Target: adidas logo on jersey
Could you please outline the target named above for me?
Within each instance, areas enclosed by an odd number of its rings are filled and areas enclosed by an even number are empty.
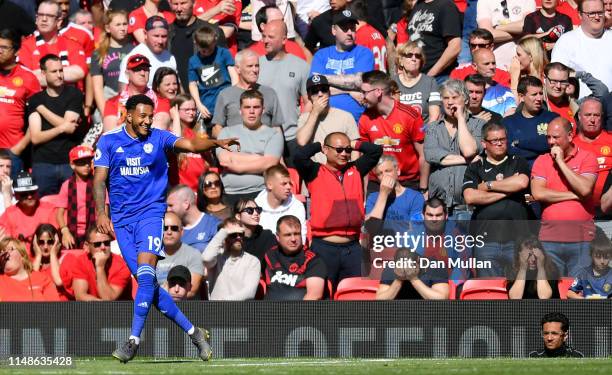
[[[124,153],[124,151],[122,147],[121,146],[114,152],[119,153]]]
[[[142,302],[137,305],[139,307],[148,308],[148,303],[146,302]]]
[[[297,281],[298,277],[298,275],[288,275],[279,270],[280,271],[276,271],[275,275],[271,278],[271,283],[275,283],[276,282],[280,284],[290,285],[288,286],[294,287]]]

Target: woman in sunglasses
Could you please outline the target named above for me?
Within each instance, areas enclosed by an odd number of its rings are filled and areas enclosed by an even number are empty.
[[[411,106],[421,113],[424,123],[438,120],[441,112],[441,100],[438,85],[434,78],[421,73],[421,69],[425,63],[425,56],[421,47],[415,42],[409,42],[401,45],[397,48],[396,71],[392,68],[390,69],[392,78],[397,82],[400,93],[400,102]]]
[[[270,230],[264,229],[259,225],[260,217],[262,210],[253,199],[240,199],[234,207],[235,218],[241,222],[245,228],[245,250],[257,257],[260,261],[263,267],[265,263],[264,257],[265,253],[277,243],[275,235]]]
[[[36,230],[30,248],[33,255],[32,264],[32,270],[45,273],[54,283],[59,293],[61,300],[67,300],[74,299],[71,292],[64,290],[64,280],[62,277],[61,266],[67,257],[65,252],[61,252],[62,246],[59,234],[56,228],[50,224],[40,224]],[[68,274],[64,272],[63,274],[65,278]]]
[[[224,195],[223,185],[219,174],[214,171],[208,171],[201,175],[199,179],[197,191],[197,206],[200,211],[213,215],[222,221],[228,218],[232,215],[232,209],[223,202],[223,193]]]

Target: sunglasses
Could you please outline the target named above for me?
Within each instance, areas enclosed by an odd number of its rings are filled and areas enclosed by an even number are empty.
[[[204,184],[204,188],[207,189],[214,187],[220,187],[221,185],[221,181],[219,180],[216,180],[212,181],[206,181]]]
[[[410,58],[415,58],[420,59],[422,58],[422,54],[420,53],[406,53],[401,55],[403,56],[401,57]]]
[[[343,147],[335,147],[328,145],[324,145],[327,147],[332,149],[336,151],[336,153],[340,154],[344,152],[348,153],[349,154],[353,152],[353,148],[351,146]]]
[[[102,246],[103,245],[107,247],[109,247],[111,244],[111,240],[104,240],[106,241],[102,241],[92,242],[92,245],[96,248],[98,248]]]
[[[356,31],[357,27],[357,25],[358,24],[350,22],[352,23],[348,23],[337,25],[336,26],[341,29],[345,33],[351,30],[354,31]]]
[[[15,196],[18,200],[22,198],[34,197],[33,196],[38,192],[34,191],[30,191],[28,192],[15,192]]]
[[[234,233],[228,234],[227,238],[231,240],[234,240],[240,238],[244,238],[244,233],[236,232],[238,233]]]
[[[179,226],[177,225],[164,225],[163,228],[164,231],[172,230],[170,231],[174,232],[178,232],[179,230]]]
[[[91,160],[93,159],[87,158],[85,159],[78,159],[73,161],[73,165],[74,164],[77,166],[87,166],[91,165]]]
[[[46,240],[38,240],[37,243],[40,246],[48,245],[52,245],[56,242],[54,240],[50,239]]]
[[[471,49],[482,48],[488,48],[490,45],[490,43],[469,43],[469,45]]]
[[[257,212],[257,214],[261,214],[263,210],[263,208],[258,206],[256,207],[247,207],[241,210],[240,212],[243,213],[245,212],[250,215],[255,214],[253,213]]]

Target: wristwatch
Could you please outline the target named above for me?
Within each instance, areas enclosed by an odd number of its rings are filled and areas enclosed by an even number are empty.
[[[486,184],[487,189],[490,191],[493,189],[492,185],[492,181],[487,181]]]

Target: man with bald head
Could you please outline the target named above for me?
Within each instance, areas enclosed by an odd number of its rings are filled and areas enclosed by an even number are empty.
[[[547,125],[547,140],[551,151],[537,158],[532,168],[531,192],[535,200],[539,201],[542,206],[542,220],[539,238],[561,275],[575,277],[581,269],[589,266],[591,262],[589,254],[589,242],[593,239],[595,230],[594,221],[594,206],[591,198],[597,177],[597,158],[592,152],[582,149],[573,142],[572,127],[568,120],[558,116]]]
[[[252,44],[248,48],[256,52],[260,56],[266,55],[266,50],[264,45],[263,30],[267,25],[269,23],[273,21],[282,21],[286,28],[288,26],[284,21],[284,16],[280,9],[274,5],[267,5],[258,10],[254,17],[260,34],[261,34],[261,39]],[[285,49],[288,54],[294,55],[308,62],[312,59],[312,55],[309,50],[288,37],[285,44]]]
[[[318,142],[311,143],[298,150],[294,160],[296,168],[306,184],[311,196],[311,231],[313,239],[311,247],[312,251],[322,257],[327,267],[329,280],[335,285],[344,278],[359,276],[361,272],[362,249],[359,243],[359,236],[364,218],[364,194],[363,179],[376,165],[383,152],[382,146],[360,141],[351,141],[345,133],[334,132],[327,135],[322,144]],[[311,157],[322,151],[327,160],[325,165],[312,161]],[[356,161],[351,161],[351,153],[355,149],[363,154]]]
[[[260,71],[258,83],[271,87],[275,90],[282,108],[284,121],[283,130],[285,141],[285,161],[288,167],[293,167],[292,159],[298,146],[296,141],[297,123],[300,112],[300,99],[302,98],[304,103],[309,103],[305,85],[309,75],[309,65],[303,60],[293,55],[288,54],[285,48],[287,40],[287,29],[283,20],[274,20],[267,23],[262,33],[266,55],[259,58]]]
[[[483,101],[482,106],[505,117],[514,113],[517,106],[514,96],[511,89],[493,80],[496,73],[496,59],[494,53],[489,49],[485,48],[481,48],[473,52],[473,59],[472,64],[476,71],[485,78],[487,82],[485,95]]]

